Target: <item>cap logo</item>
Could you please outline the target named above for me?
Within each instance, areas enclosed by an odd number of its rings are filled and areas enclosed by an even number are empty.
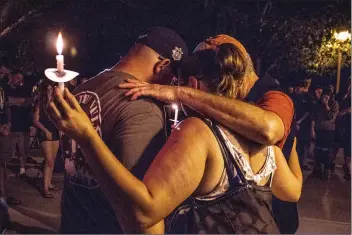
[[[148,36],[146,35],[148,34],[143,34],[141,35],[140,35],[138,39],[140,40]]]
[[[176,61],[177,61],[181,60],[183,53],[182,49],[177,47],[174,47],[176,48],[172,50],[172,58]]]

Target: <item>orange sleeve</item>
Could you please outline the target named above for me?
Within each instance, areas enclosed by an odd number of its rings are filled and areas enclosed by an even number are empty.
[[[263,97],[261,98],[257,104],[257,106],[263,109],[264,110],[272,112],[278,115],[281,119],[284,125],[284,135],[282,139],[277,143],[275,144],[279,147],[282,148],[285,143],[286,139],[290,132],[291,126],[292,121],[294,113],[294,106],[292,101],[290,97],[283,93],[279,91],[270,91],[266,93],[265,93]]]

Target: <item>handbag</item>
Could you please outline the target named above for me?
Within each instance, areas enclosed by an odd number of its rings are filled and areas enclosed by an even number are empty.
[[[246,180],[244,175],[227,147],[221,134],[214,124],[215,122],[203,119],[212,131],[216,137],[221,149],[224,161],[225,168],[228,175],[229,183],[229,189],[222,195],[210,201],[203,201],[191,196],[182,204],[173,211],[166,219],[165,233],[182,234],[208,234],[229,233],[254,234],[278,234],[279,231],[273,218],[272,209],[272,193],[270,187],[264,186],[258,186]]]

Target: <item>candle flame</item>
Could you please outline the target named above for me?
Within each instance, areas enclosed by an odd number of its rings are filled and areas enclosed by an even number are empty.
[[[177,104],[172,104],[172,108],[176,110],[177,108],[178,110],[178,108]]]
[[[58,54],[60,55],[62,54],[63,46],[63,41],[61,31],[58,35],[58,38],[56,44]]]

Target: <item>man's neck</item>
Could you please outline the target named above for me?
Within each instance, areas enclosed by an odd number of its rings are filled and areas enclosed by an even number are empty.
[[[130,75],[138,79],[139,80],[147,82],[150,82],[150,76],[146,76],[145,71],[140,70],[141,65],[134,64],[131,62],[126,62],[122,60],[121,61],[110,69],[111,71],[122,72]]]

